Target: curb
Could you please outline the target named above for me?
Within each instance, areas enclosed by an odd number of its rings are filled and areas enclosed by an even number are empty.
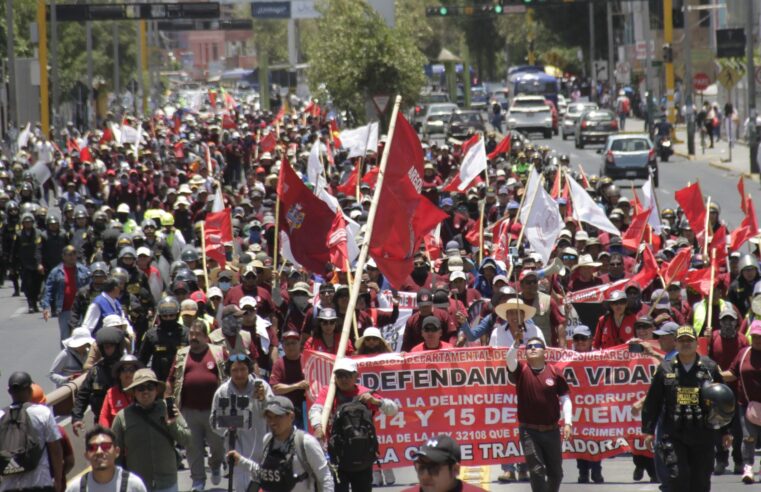
[[[674,155],[691,161],[696,159],[696,156],[692,156],[686,153],[683,153],[678,151],[674,151]]]
[[[710,167],[716,168],[725,171],[730,172],[734,172],[748,179],[756,181],[761,177],[746,171],[739,171],[734,168],[729,166],[725,163],[720,161],[713,160],[708,163]]]

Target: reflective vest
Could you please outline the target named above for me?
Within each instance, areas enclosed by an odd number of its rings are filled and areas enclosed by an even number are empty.
[[[697,304],[694,309],[693,320],[693,326],[696,332],[697,336],[700,336],[704,325],[707,314],[707,301],[703,300],[698,303]],[[723,311],[726,305],[724,299],[719,299],[718,313],[719,312]]]

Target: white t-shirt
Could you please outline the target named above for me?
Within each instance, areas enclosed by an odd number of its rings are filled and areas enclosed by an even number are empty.
[[[52,486],[54,482],[51,476],[51,470],[47,452],[43,452],[42,456],[38,465],[34,470],[26,473],[4,477],[0,483],[0,492],[8,490],[24,489],[46,487]],[[42,443],[51,443],[61,439],[61,435],[56,424],[52,411],[46,406],[37,404],[32,404],[26,410],[31,425]],[[4,416],[4,410],[0,410],[0,417]]]
[[[93,477],[92,473],[88,473],[87,486],[87,492],[120,492],[121,486],[122,468],[117,466],[112,480],[103,484],[96,482]],[[148,492],[141,478],[136,473],[130,473],[128,477],[128,484],[125,492]],[[80,477],[69,482],[65,492],[80,492]]]
[[[512,346],[514,342],[514,337],[508,328],[507,330],[507,323],[503,320],[499,320],[495,325],[490,337],[489,346],[494,347],[508,347]],[[546,344],[545,338],[541,329],[539,329],[530,319],[524,321],[525,333],[523,339],[525,341],[535,337],[541,339]]]

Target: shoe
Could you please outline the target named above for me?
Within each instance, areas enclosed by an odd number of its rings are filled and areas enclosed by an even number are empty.
[[[592,473],[592,480],[595,484],[599,484],[604,483],[604,478],[601,473]]]
[[[528,482],[530,481],[529,472],[525,470],[519,470],[517,475],[518,481],[523,482]]]
[[[515,472],[511,471],[506,471],[498,477],[498,481],[501,483],[507,483],[514,482],[516,481],[516,477]]]
[[[728,465],[728,464],[721,462],[717,462],[714,467],[714,469],[713,474],[719,476],[724,474]]]
[[[203,492],[205,488],[205,481],[193,481],[191,489],[191,492]]]
[[[742,482],[746,484],[750,484],[754,483],[754,480],[753,469],[752,465],[745,465],[743,469]]]
[[[373,482],[372,480],[373,487],[379,487],[383,485],[381,470],[373,470]]]
[[[735,475],[741,475],[743,472],[743,465],[740,463],[736,463],[734,464],[733,473]]]
[[[581,484],[585,484],[589,483],[589,476],[585,475],[579,475],[577,482]]]
[[[644,475],[644,467],[636,466],[632,477],[634,481],[640,481],[643,479]]]
[[[217,467],[213,467],[211,470],[211,484],[216,486],[220,484],[221,482],[221,468],[222,467],[218,466]]]
[[[12,293],[12,297],[20,297],[20,292],[18,290],[14,290],[13,295]]]
[[[383,479],[386,486],[390,486],[395,484],[395,477],[394,470],[390,468],[387,468],[382,470]]]

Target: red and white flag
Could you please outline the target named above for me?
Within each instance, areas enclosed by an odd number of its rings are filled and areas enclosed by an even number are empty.
[[[210,258],[215,260],[224,269],[226,262],[224,244],[233,240],[232,227],[231,209],[227,208],[216,212],[212,212],[207,214],[204,221],[205,254]]]
[[[486,171],[487,167],[487,160],[483,138],[480,134],[477,134],[463,144],[462,149],[464,155],[459,172],[460,183],[458,187],[459,192],[467,189],[471,182],[482,172]]]

